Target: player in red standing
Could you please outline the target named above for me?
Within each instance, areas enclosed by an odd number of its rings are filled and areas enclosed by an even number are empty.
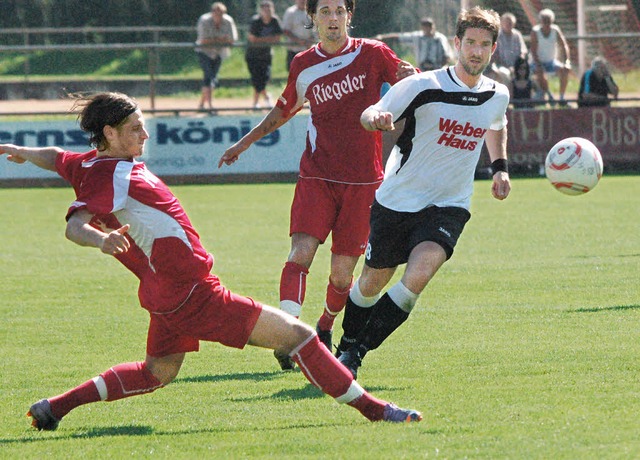
[[[145,361],[118,364],[96,377],[63,394],[34,403],[29,410],[33,426],[40,430],[55,430],[61,419],[77,406],[102,400],[111,401],[151,392],[168,384],[177,376],[187,352],[198,351],[200,339],[242,349],[246,344],[278,350],[292,357],[309,381],[339,402],[351,405],[372,421],[382,420],[393,422],[418,421],[422,418],[419,412],[400,408],[371,396],[356,383],[351,375],[321,343],[313,329],[282,311],[229,292],[211,272],[214,257],[204,249],[197,233],[179,202],[166,185],[138,160],[148,135],[142,114],[134,100],[120,93],[102,93],[81,101],[80,125],[97,149],[84,153],[72,153],[56,147],[34,148],[0,144],[0,152],[16,163],[28,161],[43,169],[55,171],[73,186],[76,196],[67,213],[66,237],[78,245],[94,247],[116,258],[140,279],[138,294],[141,304],[150,314]]]
[[[324,344],[331,350],[332,330],[335,317],[343,309],[352,284],[354,269],[366,246],[370,208],[375,192],[383,177],[381,132],[364,131],[359,121],[361,112],[379,99],[381,87],[385,82],[393,83],[416,72],[410,63],[400,60],[388,46],[378,41],[350,37],[348,33],[355,7],[355,0],[308,0],[307,12],[317,30],[320,43],[298,54],[292,62],[287,85],[276,105],[256,127],[226,151],[219,161],[219,166],[231,164],[255,142],[281,127],[308,102],[310,111],[305,150],[300,163],[300,172],[291,209],[290,235],[291,249],[281,275],[280,288],[280,309],[299,318],[305,295],[306,278],[319,245],[332,233],[331,268],[326,294],[325,309],[315,328]],[[289,357],[276,351],[275,355],[283,369],[292,369],[294,364]]]

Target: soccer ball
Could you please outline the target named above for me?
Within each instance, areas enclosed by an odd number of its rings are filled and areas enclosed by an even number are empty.
[[[546,157],[545,168],[546,177],[557,190],[568,195],[579,195],[589,192],[597,185],[602,175],[603,167],[602,157],[598,149],[593,143],[586,139],[578,137],[570,137],[560,141],[552,147]]]

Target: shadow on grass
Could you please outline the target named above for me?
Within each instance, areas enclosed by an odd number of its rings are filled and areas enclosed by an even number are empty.
[[[571,310],[567,310],[568,313],[595,313],[611,311],[619,311],[636,310],[640,309],[640,305],[622,305],[624,306],[619,306],[588,308],[582,308]]]
[[[600,256],[588,254],[586,255],[577,255],[568,257],[568,258],[575,259],[594,259],[602,257]],[[640,257],[640,253],[636,254],[620,254],[609,257],[617,258],[638,257]]]
[[[180,378],[178,378],[172,382],[172,385],[184,383],[190,383],[223,382],[235,380],[240,381],[245,381],[249,380],[254,381],[267,381],[281,378],[289,373],[288,372],[276,371],[271,372],[251,373],[237,373],[213,375],[204,375]]]
[[[202,428],[180,430],[160,431],[146,425],[131,425],[115,427],[105,426],[101,427],[81,428],[77,431],[70,433],[63,430],[49,433],[42,433],[34,431],[28,437],[16,438],[0,438],[0,446],[14,444],[25,444],[37,442],[64,441],[72,439],[86,439],[128,436],[138,436],[142,437],[151,436],[157,437],[162,436],[171,436],[224,433],[263,432],[283,432],[289,435],[292,430],[327,428],[341,428],[349,429],[354,427],[352,422],[337,423],[332,421],[312,423],[290,423],[286,425],[257,428],[253,426],[229,426],[225,425]],[[440,430],[428,429],[421,432],[428,434],[439,434]],[[363,423],[369,423],[363,418]]]
[[[235,380],[240,381],[246,381],[248,380],[257,382],[275,380],[285,377],[292,374],[298,374],[304,382],[304,377],[297,367],[295,371],[279,371],[255,373],[237,373],[214,375],[205,375],[185,377],[176,379],[171,385],[187,383],[205,383],[209,382],[213,383],[231,381]],[[312,384],[308,383],[304,388],[283,390],[272,395],[271,398],[278,399],[307,399],[324,397],[324,393]],[[374,393],[380,391],[392,391],[405,390],[401,387],[379,386],[367,386],[366,390]],[[240,398],[236,400],[243,401],[262,400],[267,399],[265,395],[256,395],[255,397],[249,398]]]
[[[73,433],[68,434],[61,432],[38,432],[33,430],[30,437],[12,439],[0,438],[0,445],[7,444],[13,444],[37,442],[56,440],[77,439],[104,437],[129,436],[146,436],[154,434],[154,430],[151,426],[137,425],[126,425],[128,426],[108,427],[94,427],[83,429]]]

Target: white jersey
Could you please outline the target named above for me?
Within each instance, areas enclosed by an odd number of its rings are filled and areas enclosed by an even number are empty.
[[[455,75],[454,66],[439,70],[414,75],[397,82],[374,107],[378,111],[391,112],[395,121],[405,120],[404,131],[395,145],[387,162],[384,180],[376,194],[377,201],[387,208],[401,212],[415,212],[432,205],[443,207],[452,206],[469,209],[473,186],[474,172],[479,159],[487,130],[501,130],[507,125],[506,112],[509,101],[509,93],[507,87],[483,75],[475,87],[469,88]]]

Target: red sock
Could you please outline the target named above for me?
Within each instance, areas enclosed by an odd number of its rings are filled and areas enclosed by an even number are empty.
[[[365,392],[362,396],[348,403],[347,404],[357,409],[364,416],[371,421],[379,421],[383,419],[384,409],[388,403],[386,401],[375,398],[370,393]]]
[[[336,316],[344,309],[350,290],[352,282],[346,289],[342,290],[337,289],[329,280],[326,293],[326,305],[322,315],[318,322],[319,330],[328,331],[332,329]]]
[[[324,345],[319,341],[318,336],[315,334],[298,346],[292,353],[292,359],[296,362],[307,379],[314,385],[333,398],[338,398],[345,395],[348,391],[353,380],[351,373],[343,366],[338,361]]]
[[[116,365],[101,375],[61,395],[48,399],[54,416],[60,419],[72,410],[81,405],[102,400],[112,401],[140,394],[149,393],[163,386],[146,367],[145,362],[135,362]],[[98,390],[98,386],[102,386],[102,390]]]
[[[100,401],[100,396],[93,379],[92,379],[61,395],[48,399],[53,415],[59,420],[72,410],[81,405],[94,402]]]
[[[113,401],[124,398],[152,392],[164,385],[148,370],[144,362],[131,362],[116,365],[101,375],[107,390],[107,394],[106,401]]]
[[[309,271],[306,267],[292,262],[286,262],[281,274],[280,287],[280,308],[284,311],[298,318],[300,316],[302,305],[304,301],[306,290],[306,277]]]
[[[321,390],[341,403],[345,403],[355,408],[363,415],[371,421],[382,420],[384,408],[387,402],[373,397],[363,389],[353,378],[351,374],[327,349],[315,334],[293,351],[292,357],[308,380]]]

